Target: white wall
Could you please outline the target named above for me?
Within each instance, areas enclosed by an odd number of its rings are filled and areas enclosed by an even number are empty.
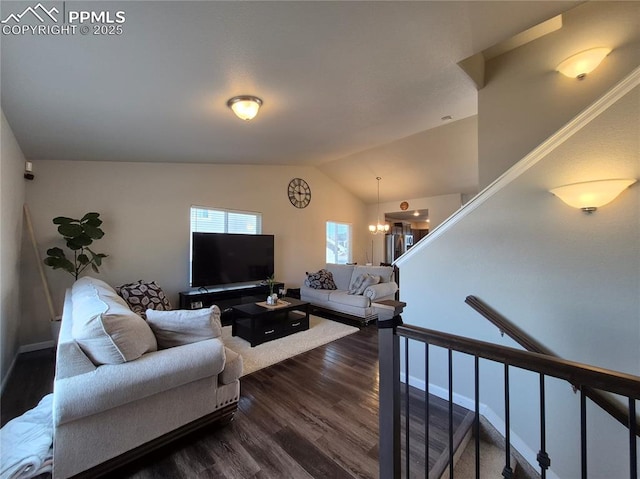
[[[291,287],[300,286],[306,271],[317,270],[325,264],[325,224],[327,220],[351,223],[354,229],[354,260],[363,263],[366,244],[365,205],[314,167],[234,166],[224,165],[98,162],[42,161],[35,163],[36,180],[27,186],[27,201],[30,207],[42,255],[48,248],[62,243],[51,219],[60,215],[79,217],[89,211],[100,212],[105,236],[95,244],[95,251],[109,254],[99,277],[114,285],[141,279],[154,280],[166,290],[172,302],[177,305],[177,293],[189,288],[189,213],[191,205],[197,205],[259,212],[263,213],[263,234],[275,234],[276,250],[275,277]],[[40,286],[34,268],[26,268],[27,275],[23,316],[27,318],[21,339],[24,344],[48,340],[50,333],[41,326],[47,316],[40,303],[31,300],[31,295],[38,295]],[[288,182],[295,177],[305,178],[312,189],[311,205],[304,209],[293,208],[287,197]],[[72,277],[63,271],[46,269],[57,309],[61,310],[64,291],[72,282]]]
[[[563,14],[563,28],[485,63],[487,85],[478,94],[478,141],[480,190],[484,188],[509,168],[627,75],[640,63],[640,30],[638,26],[640,2],[586,2]],[[564,59],[580,51],[598,46],[608,46],[614,49],[598,68],[583,81],[568,78],[555,71],[555,67]]]
[[[640,185],[634,184],[615,201],[589,216],[564,204],[548,190],[563,184],[605,178],[640,178],[640,86],[634,90],[525,172],[491,196],[480,196],[484,202],[472,202],[462,210],[459,219],[399,263],[402,282],[401,299],[408,303],[403,319],[408,323],[509,346],[517,346],[463,303],[466,295],[476,295],[561,357],[640,376]],[[565,382],[547,380],[547,437],[553,475],[562,478],[579,477],[579,399]],[[628,477],[628,430],[591,404],[588,414],[589,477]],[[511,376],[512,429],[524,454],[535,464],[535,452],[539,447],[537,387],[535,375],[514,371]],[[502,368],[485,362],[481,364],[481,399],[496,422],[504,420]],[[456,356],[454,387],[457,394],[473,399],[473,369],[469,358]],[[442,354],[436,353],[430,365],[431,384],[447,389],[446,363]],[[418,381],[424,378],[422,346],[410,347],[412,362],[410,375]]]
[[[25,195],[25,182],[23,178],[24,166],[24,157],[3,112],[1,116],[0,189],[0,207],[2,216],[0,224],[0,289],[1,296],[0,311],[0,381],[4,386],[18,349],[18,330],[21,322],[20,299],[20,257],[21,237],[23,226],[23,206]]]

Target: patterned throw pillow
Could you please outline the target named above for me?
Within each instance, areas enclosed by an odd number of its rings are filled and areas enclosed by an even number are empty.
[[[352,295],[357,294],[357,292],[360,288],[363,283],[364,283],[366,276],[366,274],[360,274],[351,284],[349,288],[348,294]]]
[[[353,295],[362,295],[367,287],[380,283],[380,276],[368,274],[361,274],[354,280],[349,289],[348,294]]]
[[[161,311],[168,311],[172,309],[171,304],[161,288],[153,281],[149,283],[142,280],[136,282],[123,285],[116,288],[116,292],[125,300],[133,312],[146,319],[146,310],[151,309]]]
[[[324,269],[322,269],[315,273],[307,273],[307,277],[305,280],[305,285],[314,289],[336,290],[337,288],[335,283],[331,272]]]

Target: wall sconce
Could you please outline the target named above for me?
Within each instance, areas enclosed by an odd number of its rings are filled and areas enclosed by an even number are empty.
[[[243,96],[237,96],[228,100],[227,105],[236,115],[239,118],[247,121],[253,119],[257,114],[263,103],[259,97],[245,95]]]
[[[586,75],[594,70],[611,51],[611,48],[602,47],[585,50],[578,53],[564,60],[557,66],[556,70],[568,77],[572,78],[576,78],[580,80],[584,79]]]
[[[637,181],[636,179],[611,179],[607,180],[600,180],[571,184],[551,189],[550,192],[557,196],[568,205],[573,207],[578,208],[587,213],[592,213],[599,207],[603,206],[611,202],[618,196],[628,187]]]

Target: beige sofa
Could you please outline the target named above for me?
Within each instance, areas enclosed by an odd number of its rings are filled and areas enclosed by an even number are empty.
[[[324,269],[330,272],[336,285],[336,289],[319,289],[303,284],[300,289],[301,299],[310,303],[314,308],[339,316],[359,321],[363,326],[377,319],[377,313],[372,306],[372,302],[384,300],[393,300],[398,290],[398,286],[394,279],[394,271],[392,266],[372,266],[331,264],[327,263]],[[349,291],[361,275],[368,275],[379,277],[379,282],[365,288],[361,294],[350,294]]]
[[[92,278],[82,278],[67,292],[57,350],[53,403],[54,433],[54,454],[53,477],[60,479],[70,477],[96,477],[199,427],[213,422],[229,420],[237,408],[240,390],[239,377],[242,372],[242,358],[224,347],[220,337],[158,350],[154,335],[149,326],[139,315],[129,316],[126,305],[106,283]],[[106,361],[116,362],[112,364],[100,364]]]

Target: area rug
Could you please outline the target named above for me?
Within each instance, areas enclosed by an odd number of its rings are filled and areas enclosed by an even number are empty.
[[[252,348],[249,342],[241,338],[231,336],[231,326],[224,326],[222,336],[225,346],[243,356],[243,376],[251,373],[317,347],[356,332],[358,328],[311,315],[309,330],[296,333],[283,338],[267,342]]]

